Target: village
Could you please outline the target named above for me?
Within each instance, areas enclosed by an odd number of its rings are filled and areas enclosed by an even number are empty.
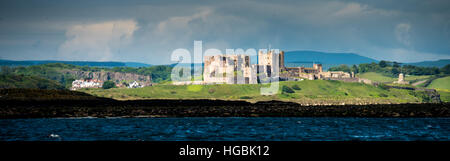
[[[79,79],[72,82],[72,87],[69,89],[74,90],[75,90],[83,88],[102,88],[103,86],[104,81],[103,81],[96,79],[89,78],[85,78],[83,79]],[[119,83],[115,84],[115,87],[122,88],[141,88],[146,86],[136,81],[132,81],[134,82],[128,84],[124,82],[125,83]]]

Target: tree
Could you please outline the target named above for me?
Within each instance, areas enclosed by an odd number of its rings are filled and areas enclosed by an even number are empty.
[[[397,69],[399,68],[392,68],[391,73],[395,76],[399,74],[401,72]]]
[[[13,69],[8,66],[2,66],[0,72],[3,74],[9,74],[13,73]]]
[[[112,81],[105,81],[103,84],[102,88],[104,89],[108,89],[113,88],[115,87],[115,83]]]
[[[344,64],[341,65],[336,67],[332,67],[327,70],[331,71],[339,71],[350,72],[351,69],[346,65]]]
[[[400,67],[400,63],[394,61],[393,63],[393,67],[397,68]]]
[[[299,90],[301,90],[301,88],[296,84],[292,86],[292,89]]]
[[[440,71],[445,74],[450,74],[450,64],[447,64],[447,65],[441,68]]]
[[[359,72],[358,67],[355,65],[353,65],[351,69],[351,71],[355,73],[355,74]]]
[[[386,61],[382,60],[379,62],[379,66],[382,68],[386,67],[388,65]]]

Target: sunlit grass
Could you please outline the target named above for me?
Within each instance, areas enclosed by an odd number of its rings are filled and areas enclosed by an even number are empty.
[[[80,90],[98,96],[112,98],[120,100],[147,99],[213,99],[234,100],[261,101],[273,100],[290,101],[304,103],[326,103],[341,102],[354,103],[361,102],[384,103],[392,103],[421,102],[422,100],[414,96],[411,91],[398,89],[385,89],[375,86],[358,83],[350,83],[338,81],[318,80],[311,81],[306,79],[305,81],[287,81],[279,82],[279,88],[275,95],[261,95],[261,88],[267,88],[269,84],[264,85],[260,84],[227,84],[205,85],[158,85],[135,89],[119,88],[105,90],[101,89]],[[293,87],[294,85],[298,86],[300,90],[294,90],[296,93],[282,93],[281,88],[284,86]]]

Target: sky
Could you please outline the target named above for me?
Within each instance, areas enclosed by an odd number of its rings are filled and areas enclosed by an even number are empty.
[[[269,45],[284,51],[307,50],[326,52],[354,53],[374,59],[404,62],[413,62],[443,59],[450,59],[450,0],[378,0],[374,1],[354,0],[230,0],[146,0],[101,0],[1,0],[0,5],[0,59],[19,60],[59,60],[82,61],[116,61],[139,62],[151,64],[171,64],[171,53],[176,49],[183,48],[193,53],[194,41],[203,41],[203,50],[215,48],[225,52],[225,49],[264,49]]]

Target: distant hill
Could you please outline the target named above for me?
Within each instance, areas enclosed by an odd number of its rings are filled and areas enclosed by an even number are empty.
[[[25,66],[36,65],[54,63],[59,63],[75,65],[82,66],[86,66],[107,67],[148,67],[152,65],[142,63],[132,62],[106,62],[86,61],[64,61],[44,60],[27,60],[23,61],[5,60],[0,60],[0,66]]]
[[[409,65],[410,65],[426,67],[439,67],[439,68],[443,67],[448,64],[450,64],[450,59],[440,59],[442,60],[432,61],[426,61],[411,63],[405,63]]]
[[[377,60],[356,54],[352,53],[331,53],[312,51],[288,51],[290,52],[285,52],[285,62],[286,66],[293,66],[291,67],[299,66],[303,66],[308,67],[312,66],[313,63],[318,63],[323,64],[324,69],[327,70],[329,67],[336,66],[343,64],[350,65],[366,63],[378,62],[378,60]]]

